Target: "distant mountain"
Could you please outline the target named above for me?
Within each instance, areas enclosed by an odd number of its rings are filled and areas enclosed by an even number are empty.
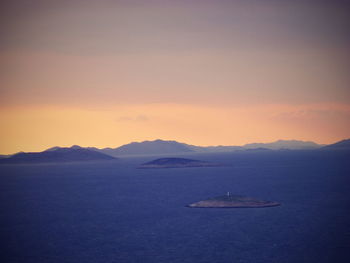
[[[287,140],[278,140],[278,141],[270,143],[255,143],[247,144],[243,146],[246,149],[252,149],[261,148],[274,150],[287,149],[293,150],[302,149],[316,149],[321,147],[323,146],[310,141]]]
[[[328,145],[323,147],[323,149],[350,149],[350,139],[347,139],[340,141],[336,143]]]
[[[165,154],[186,153],[196,152],[200,153],[223,152],[230,152],[240,150],[262,150],[291,149],[315,149],[322,146],[312,142],[308,142],[292,140],[280,140],[275,142],[269,143],[257,143],[247,144],[243,146],[199,146],[191,145],[174,141],[167,141],[158,139],[153,141],[135,142],[121,146],[117,148],[109,148],[99,149],[91,147],[87,149],[89,149],[101,152],[112,156],[129,155]]]
[[[195,152],[188,145],[174,141],[154,140],[156,141],[133,142],[129,144],[124,145],[114,149],[112,148],[105,148],[98,151],[114,156],[123,155],[134,155],[157,154],[165,154],[180,153]]]
[[[90,149],[95,150],[112,156],[129,155],[167,154],[189,153],[194,152],[202,153],[203,152],[226,152],[244,149],[240,146],[206,146],[208,147],[191,145],[175,141],[171,141],[163,140],[158,139],[153,141],[134,142],[115,148],[109,148],[99,149],[91,147],[87,148]]]
[[[0,159],[0,163],[11,163],[15,164],[20,163],[39,163],[64,162],[85,161],[89,161],[112,160],[117,158],[95,151],[75,146],[70,148],[66,148],[54,147],[42,152],[33,152],[25,153],[23,152],[15,154],[8,158]]]
[[[61,149],[80,150],[88,150],[91,152],[96,152],[111,156],[136,155],[162,155],[188,153],[203,153],[226,152],[231,152],[239,150],[259,151],[268,150],[272,150],[287,149],[291,150],[304,149],[315,149],[320,148],[323,146],[310,141],[284,140],[268,143],[253,143],[240,146],[197,146],[170,140],[158,140],[160,139],[152,141],[134,142],[115,148],[106,148],[100,149],[93,147],[83,147],[75,145],[69,148],[53,147],[46,150],[46,153],[60,151]],[[37,152],[32,154],[38,154]],[[17,156],[18,154],[12,155]]]
[[[67,148],[72,149],[87,149],[92,148],[94,147],[89,147],[85,148],[77,145],[74,145],[70,147],[60,147],[56,146],[48,149],[44,151],[48,152],[53,151],[54,151]],[[95,148],[93,149],[97,149],[97,150],[99,149]]]

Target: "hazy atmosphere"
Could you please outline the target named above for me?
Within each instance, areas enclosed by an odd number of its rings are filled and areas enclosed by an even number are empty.
[[[0,127],[0,261],[8,263],[339,263],[348,263],[350,256],[350,21],[350,2],[346,0],[9,0],[0,2]]]
[[[0,30],[0,116],[1,134],[0,153],[6,154],[21,151],[39,151],[55,145],[66,146],[77,144],[84,146],[114,147],[133,141],[168,139],[200,145],[240,145],[252,142],[266,142],[282,139],[312,140],[318,143],[331,143],[349,137],[350,126],[349,55],[350,38],[349,5],[347,1],[289,1],[285,0],[239,1],[151,1],[15,1],[1,1]]]

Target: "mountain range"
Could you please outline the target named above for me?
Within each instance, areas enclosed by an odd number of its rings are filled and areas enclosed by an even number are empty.
[[[182,143],[175,141],[158,140],[160,139],[152,141],[134,142],[115,148],[107,148],[101,149],[93,148],[89,148],[100,152],[114,156],[127,155],[133,155],[164,154],[187,153],[196,152],[200,153],[207,152],[230,152],[240,150],[257,149],[261,150],[264,149],[268,150],[293,149],[315,149],[320,148],[323,146],[313,142],[307,141],[285,140],[280,140],[275,142],[269,143],[256,143],[248,144],[241,146],[198,146]]]
[[[115,148],[106,148],[100,149],[93,147],[83,147],[76,145],[69,147],[53,147],[41,152],[30,152],[26,153],[22,152],[12,155],[4,155],[0,156],[0,163],[38,163],[57,162],[90,161],[113,160],[118,156],[153,155],[168,155],[173,154],[196,153],[232,152],[234,151],[289,150],[295,150],[316,149],[327,150],[350,149],[350,139],[346,139],[330,145],[320,145],[310,141],[284,140],[280,140],[270,143],[253,143],[240,146],[198,146],[172,141],[159,140],[139,142],[134,142]]]

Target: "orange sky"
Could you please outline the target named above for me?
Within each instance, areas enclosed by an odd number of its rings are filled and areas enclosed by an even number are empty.
[[[13,153],[19,151],[37,151],[57,145],[66,146],[77,144],[84,146],[115,147],[129,142],[156,139],[169,139],[199,145],[239,145],[252,142],[266,142],[282,139],[310,140],[321,143],[330,143],[350,137],[349,46],[349,7],[340,1],[327,2],[274,0],[260,1],[192,1],[125,1],[60,1],[54,4],[39,0],[31,1],[30,5],[25,1],[15,0],[1,5],[0,84],[0,117],[1,131],[0,153]]]
[[[321,143],[331,143],[347,136],[350,126],[348,119],[350,114],[350,107],[346,105],[265,105],[228,107],[224,106],[206,106],[186,104],[131,104],[109,108],[77,108],[53,106],[35,106],[19,108],[12,108],[1,111],[0,120],[4,125],[0,132],[1,138],[8,138],[8,140],[2,140],[0,146],[4,153],[11,153],[19,151],[41,151],[54,145],[69,146],[76,144],[83,146],[114,147],[133,141],[153,140],[159,138],[179,141],[197,145],[240,145],[252,142],[269,142],[280,138],[285,139],[292,139],[311,140]]]

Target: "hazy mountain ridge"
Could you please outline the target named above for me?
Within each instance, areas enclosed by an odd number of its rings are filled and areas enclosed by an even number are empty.
[[[87,161],[113,160],[117,158],[102,153],[97,151],[86,149],[79,146],[75,146],[68,148],[54,147],[42,152],[22,152],[15,154],[8,158],[2,159],[1,158],[0,163],[9,163],[9,164],[13,163],[17,164],[18,163],[39,163],[62,162]]]
[[[59,152],[63,149],[70,149],[70,151],[88,150],[90,154],[93,152],[97,152],[102,154],[106,157],[116,157],[125,155],[160,155],[175,154],[198,153],[232,152],[233,151],[251,151],[284,150],[294,150],[331,149],[350,149],[350,139],[346,139],[329,145],[322,145],[309,141],[287,140],[280,140],[269,143],[252,143],[241,146],[224,146],[220,145],[216,146],[200,146],[192,145],[171,140],[161,140],[159,139],[152,141],[134,142],[114,148],[109,147],[100,149],[95,147],[83,147],[76,145],[69,147],[57,147],[59,146],[52,147],[42,152],[32,153],[24,153],[25,154],[34,154],[32,157],[36,154],[41,153]],[[0,155],[0,160],[7,160],[19,155],[24,152],[22,152],[12,155]],[[45,160],[46,156],[44,153],[43,157]]]
[[[320,148],[323,146],[310,141],[284,140],[279,140],[275,142],[269,143],[256,143],[248,144],[241,146],[199,146],[182,143],[175,141],[156,140],[154,141],[135,142],[118,147],[114,149],[112,148],[96,149],[100,152],[114,156],[125,155],[136,155],[159,154],[184,153],[188,153],[195,152],[199,153],[220,152],[230,152],[240,150],[270,150],[291,149],[289,150],[298,149],[315,149]]]
[[[344,139],[346,140],[342,140],[333,144],[327,145],[321,148],[324,149],[350,149],[350,139]]]
[[[270,143],[253,143],[247,144],[243,146],[245,149],[249,149],[262,148],[274,150],[287,149],[293,150],[294,149],[314,149],[322,147],[323,146],[315,143],[316,142],[308,141],[288,140],[278,140],[278,141]]]
[[[45,152],[49,152],[58,150],[63,149],[73,149],[71,150],[78,149],[84,149],[95,148],[93,147],[82,147],[78,145],[73,145],[70,147],[60,147],[58,146],[52,147],[44,151]],[[97,149],[96,147],[95,149]]]
[[[116,148],[115,149],[111,148],[105,148],[98,151],[111,155],[126,155],[141,154],[139,155],[148,154],[161,154],[182,153],[193,152],[195,151],[186,144],[173,141],[154,140],[154,141],[133,142]]]

